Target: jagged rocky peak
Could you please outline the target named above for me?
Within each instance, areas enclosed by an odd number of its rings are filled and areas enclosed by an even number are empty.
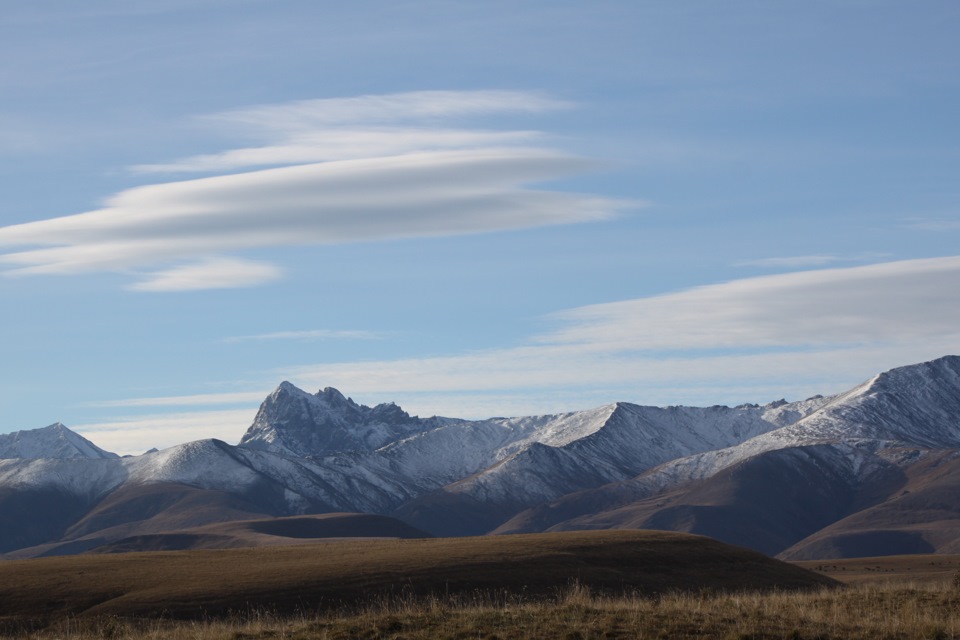
[[[410,415],[395,403],[390,402],[388,403],[381,403],[372,408],[370,412],[370,416],[384,421],[397,422],[406,422],[412,419]]]
[[[312,395],[285,381],[264,401],[253,423],[241,440],[240,446],[308,457],[318,457],[346,451],[372,451],[389,443],[433,426],[433,421],[412,417],[393,403],[380,404],[372,408],[358,404],[333,387],[326,387]]]
[[[0,435],[0,459],[21,458],[41,458],[56,459],[79,458],[118,458],[117,454],[101,449],[85,438],[74,432],[60,422],[45,427],[31,430],[26,430]]]

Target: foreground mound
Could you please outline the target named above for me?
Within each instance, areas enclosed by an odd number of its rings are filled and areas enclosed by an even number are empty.
[[[530,597],[554,595],[575,581],[599,592],[637,592],[648,594],[679,590],[797,590],[836,584],[832,579],[762,555],[697,536],[663,532],[627,531],[596,531],[549,534],[447,539],[347,541],[308,546],[62,557],[0,563],[0,619],[26,621],[90,615],[197,617],[261,608],[282,612],[357,604],[386,595],[502,593]]]

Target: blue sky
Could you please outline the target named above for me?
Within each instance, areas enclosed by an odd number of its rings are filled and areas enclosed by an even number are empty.
[[[127,453],[208,436],[237,441],[265,395],[283,379],[310,390],[332,385],[365,404],[394,400],[413,413],[479,417],[574,410],[620,400],[649,404],[739,404],[841,391],[886,368],[960,352],[960,5],[951,1],[711,2],[377,2],[55,0],[6,4],[0,16],[0,336],[0,433],[62,421],[106,448]]]

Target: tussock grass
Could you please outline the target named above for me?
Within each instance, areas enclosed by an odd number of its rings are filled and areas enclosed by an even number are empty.
[[[723,640],[830,640],[834,639],[941,640],[960,638],[960,593],[949,578],[938,584],[880,583],[804,592],[672,593],[649,597],[599,597],[581,584],[572,584],[549,598],[535,600],[499,592],[477,592],[454,597],[416,596],[384,597],[350,609],[283,616],[261,611],[247,616],[203,621],[179,621],[159,619],[126,619],[114,617],[62,620],[42,630],[5,629],[0,637],[45,640],[89,640],[141,638],[152,640],[335,640],[388,638],[393,640],[476,639],[494,640],[547,639],[587,640],[620,638],[657,639],[716,638]]]

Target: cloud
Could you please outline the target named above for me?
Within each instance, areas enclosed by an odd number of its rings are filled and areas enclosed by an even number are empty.
[[[703,405],[769,401],[783,397],[794,399],[843,391],[883,370],[960,352],[960,299],[949,294],[960,280],[960,256],[746,278],[662,295],[566,310],[551,317],[558,328],[531,338],[522,346],[432,357],[320,364],[280,368],[263,373],[269,379],[262,391],[116,400],[97,404],[106,407],[152,407],[248,405],[247,409],[148,416],[84,426],[84,433],[100,445],[137,450],[141,442],[166,444],[213,435],[229,440],[239,438],[268,390],[286,378],[307,391],[333,385],[359,402],[371,405],[391,399],[415,414],[481,418],[496,415],[525,415],[582,409],[617,401],[662,405],[677,404]]]
[[[318,329],[316,330],[292,331],[285,331],[245,336],[236,336],[225,338],[223,342],[232,343],[251,341],[284,340],[319,340],[340,339],[363,340],[377,340],[383,338],[383,333],[359,330],[340,330]]]
[[[863,253],[853,256],[817,255],[775,257],[737,262],[735,266],[770,268],[788,268],[821,267],[830,264],[849,262],[865,262],[872,261],[889,256],[889,254],[879,253]]]
[[[414,128],[358,128],[299,133],[283,144],[236,149],[214,154],[192,156],[169,163],[134,165],[130,170],[139,174],[162,173],[195,173],[229,171],[247,168],[309,163],[382,156],[399,155],[417,151],[499,146],[521,143],[528,144],[544,137],[541,133],[534,131],[509,131],[503,132]]]
[[[197,263],[180,266],[152,273],[143,280],[130,286],[131,290],[155,292],[192,291],[200,290],[248,287],[280,279],[282,270],[271,264],[233,258],[209,258]]]
[[[71,428],[104,449],[123,455],[137,455],[150,448],[161,449],[202,438],[216,438],[232,443],[238,442],[245,430],[252,422],[256,412],[256,407],[246,409],[213,411],[205,411],[132,417],[107,422],[75,425]]]
[[[270,104],[232,110],[204,117],[206,121],[222,123],[247,130],[298,131],[309,131],[328,126],[360,122],[385,123],[404,121],[440,120],[501,113],[537,113],[574,107],[572,103],[532,92],[493,90],[470,91],[422,91],[341,98],[306,100],[282,104]]]
[[[553,344],[583,344],[641,350],[708,349],[735,349],[773,347],[801,347],[895,341],[907,336],[916,339],[960,334],[960,299],[943,293],[954,289],[960,278],[960,256],[884,263],[859,267],[800,272],[746,279],[654,297],[591,306],[557,314],[568,326],[540,339]]]
[[[763,401],[774,397],[747,396],[745,391],[781,395],[788,391],[811,394],[839,391],[879,371],[895,366],[960,352],[960,299],[946,294],[960,282],[960,256],[750,278],[651,297],[573,309],[552,316],[561,326],[518,347],[439,357],[352,363],[334,363],[288,369],[277,373],[307,387],[336,386],[355,394],[374,394],[414,400],[414,410],[428,412],[478,404],[478,399],[490,394],[522,394],[524,390],[547,391],[558,398],[553,411],[624,399],[658,404]]]
[[[89,407],[104,407],[119,408],[173,406],[196,406],[258,403],[269,394],[270,390],[247,392],[234,392],[141,398],[103,401],[84,403]]]
[[[319,162],[437,150],[527,144],[543,137],[542,132],[485,130],[442,127],[439,123],[445,120],[484,115],[511,113],[535,113],[570,108],[572,104],[534,93],[510,91],[421,91],[394,94],[300,101],[277,105],[266,105],[234,110],[201,118],[204,124],[245,136],[265,140],[269,144],[183,158],[169,163],[137,165],[131,168],[134,173],[171,173],[229,171],[249,167]]]
[[[195,288],[250,286],[277,278],[279,271],[247,260],[237,274],[228,274],[224,254],[256,248],[358,242],[479,233],[610,219],[636,203],[568,192],[532,189],[530,185],[574,175],[592,169],[595,164],[557,149],[503,145],[536,137],[532,132],[481,132],[436,128],[436,119],[511,111],[539,111],[563,104],[535,95],[514,92],[423,92],[338,100],[312,101],[229,112],[213,119],[281,138],[283,144],[183,160],[219,170],[252,164],[300,164],[137,187],[112,195],[99,210],[0,228],[0,266],[7,265],[5,276],[158,269],[130,288],[145,291],[168,291]],[[359,120],[394,122],[388,129],[365,129],[367,134],[349,142],[345,132],[329,132],[318,127]],[[414,128],[397,127],[397,121],[421,119]]]

